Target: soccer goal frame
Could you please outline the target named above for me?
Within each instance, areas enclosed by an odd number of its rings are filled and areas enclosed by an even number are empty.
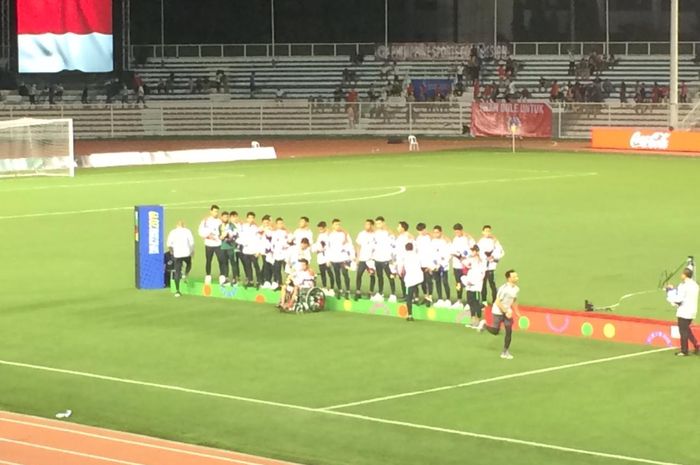
[[[75,176],[76,162],[74,152],[74,141],[73,120],[68,118],[50,119],[20,118],[20,119],[0,121],[0,177],[43,176]]]

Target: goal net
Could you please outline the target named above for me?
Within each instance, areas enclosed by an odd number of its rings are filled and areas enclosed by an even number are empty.
[[[58,176],[74,176],[75,164],[73,145],[73,123],[71,119],[43,119],[24,118],[20,119],[0,121],[0,177],[45,175]]]

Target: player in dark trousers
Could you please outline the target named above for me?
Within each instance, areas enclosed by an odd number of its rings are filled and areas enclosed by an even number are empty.
[[[406,287],[406,291],[407,321],[414,321],[412,310],[414,298],[417,296],[418,290],[424,278],[423,272],[418,255],[414,251],[414,244],[408,241],[404,246],[405,253],[402,254],[402,259],[398,265],[398,272],[405,283]]]
[[[216,255],[220,271],[219,284],[224,284],[226,281],[226,269],[225,258],[221,250],[220,227],[222,223],[219,214],[220,209],[218,205],[211,205],[209,216],[202,220],[198,230],[200,237],[204,238],[205,250],[205,283],[211,283],[211,272],[213,256]]]
[[[231,283],[234,284],[238,281],[239,277],[238,252],[238,243],[237,245],[238,234],[237,225],[231,221],[231,215],[227,212],[222,212],[221,217],[222,223],[220,227],[220,233],[222,242],[221,247],[222,252],[226,269],[225,274],[227,278],[231,275]]]
[[[517,284],[519,280],[516,270],[508,270],[505,274],[507,282],[499,288],[494,304],[492,308],[493,322],[492,326],[487,326],[485,320],[481,320],[477,328],[480,332],[485,329],[490,333],[494,335],[499,335],[501,323],[504,325],[505,331],[504,347],[500,358],[507,359],[513,358],[509,351],[512,337],[513,315],[513,311],[520,316],[517,301],[519,290]]]
[[[678,356],[688,356],[688,345],[689,340],[693,345],[695,350],[695,354],[700,354],[700,348],[691,328],[692,321],[696,318],[697,314],[699,287],[697,282],[693,280],[693,270],[690,266],[682,271],[681,282],[676,288],[670,285],[666,287],[667,295],[667,300],[677,308],[676,313],[681,340],[681,350],[675,354]]]
[[[169,251],[173,258],[174,278],[176,289],[175,297],[180,297],[180,282],[183,276],[181,271],[184,263],[186,266],[186,275],[191,270],[192,264],[191,258],[194,252],[194,239],[190,230],[186,228],[184,222],[181,220],[177,222],[177,227],[170,232],[167,237],[166,244]]]
[[[317,255],[317,261],[323,289],[331,292],[334,288],[334,278],[333,273],[328,256],[328,251],[329,233],[326,221],[321,221],[317,224],[318,234],[313,250]]]

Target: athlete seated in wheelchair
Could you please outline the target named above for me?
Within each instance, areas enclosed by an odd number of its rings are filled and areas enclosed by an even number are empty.
[[[298,261],[298,268],[289,275],[286,285],[282,287],[280,300],[278,307],[281,311],[288,312],[318,312],[324,309],[325,303],[325,295],[321,289],[315,286],[315,272],[309,268],[309,262],[305,258]]]

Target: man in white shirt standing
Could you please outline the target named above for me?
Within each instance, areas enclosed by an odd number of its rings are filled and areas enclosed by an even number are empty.
[[[375,230],[374,234],[375,242],[375,246],[372,255],[375,264],[378,284],[378,292],[372,299],[379,302],[384,301],[384,285],[385,277],[389,282],[391,292],[388,301],[393,303],[397,301],[396,294],[396,285],[394,277],[390,269],[390,264],[392,259],[394,247],[394,237],[386,226],[384,217],[380,216],[375,218]]]
[[[365,272],[369,273],[370,281],[370,296],[374,292],[375,284],[375,263],[373,260],[373,255],[375,247],[375,233],[374,228],[375,222],[371,219],[366,219],[364,225],[364,229],[356,236],[356,256],[358,262],[356,276],[356,281],[355,300],[360,300],[362,292],[362,278]]]
[[[697,314],[699,288],[697,282],[693,280],[693,269],[685,268],[681,275],[681,282],[676,288],[671,285],[666,287],[667,295],[667,300],[676,307],[676,314],[681,340],[681,350],[675,354],[678,356],[688,356],[688,340],[694,345],[696,355],[700,354],[700,348],[696,339],[690,327]]]
[[[295,244],[298,246],[302,238],[306,238],[310,244],[313,244],[313,232],[309,226],[309,218],[303,215],[299,220],[299,227],[294,231],[293,236]]]
[[[186,264],[186,275],[191,270],[192,264],[191,258],[194,253],[194,238],[192,232],[185,227],[184,221],[179,220],[176,227],[168,235],[166,243],[168,248],[172,254],[174,259],[174,278],[176,289],[175,297],[180,297],[180,282],[182,278],[182,265]]]
[[[424,281],[424,275],[419,256],[414,251],[414,245],[411,241],[404,245],[404,250],[403,257],[398,266],[398,271],[406,286],[406,303],[408,314],[407,321],[414,321],[412,313],[413,300],[418,291],[418,286]]]
[[[471,249],[475,243],[473,239],[470,235],[465,233],[462,224],[457,223],[453,226],[454,236],[451,244],[452,262],[453,272],[456,284],[457,296],[457,300],[452,308],[460,308],[464,290],[461,277],[466,273],[466,269],[463,263],[471,254]]]
[[[270,288],[275,290],[284,284],[282,276],[282,273],[287,255],[287,250],[289,247],[289,233],[285,225],[283,218],[279,217],[275,219],[275,228],[271,235],[272,256],[273,266],[273,273],[272,282]]]
[[[427,306],[432,306],[432,293],[433,289],[432,282],[432,272],[435,266],[432,251],[432,240],[430,235],[426,229],[426,224],[421,222],[416,225],[417,236],[414,241],[414,249],[419,258],[424,275],[424,279],[421,283],[422,290],[424,294],[424,298]]]
[[[241,259],[246,279],[246,287],[253,285],[258,288],[261,275],[261,269],[257,258],[260,252],[260,239],[259,235],[260,229],[255,221],[256,217],[255,212],[248,212],[244,223],[240,226],[239,240],[241,244]],[[253,277],[253,270],[255,273],[255,281]]]
[[[394,246],[394,259],[397,269],[400,269],[402,263],[406,252],[405,244],[412,243],[413,239],[412,235],[408,232],[409,226],[406,221],[400,221],[397,227],[397,234]],[[406,289],[405,282],[399,273],[399,278],[402,290],[402,298],[406,300]]]
[[[436,224],[433,229],[431,244],[432,246],[433,260],[435,264],[432,275],[435,288],[437,292],[438,299],[435,305],[438,308],[443,308],[451,306],[451,297],[449,279],[449,266],[451,254],[450,244],[447,239],[443,234],[442,226]],[[443,290],[444,294],[445,299],[443,299]]]
[[[507,282],[499,288],[494,304],[492,308],[493,322],[493,326],[486,326],[485,320],[480,321],[477,328],[480,333],[485,328],[490,334],[499,335],[501,323],[505,328],[504,347],[500,358],[507,359],[513,358],[509,351],[512,337],[513,311],[520,316],[517,300],[519,289],[517,285],[519,278],[516,270],[508,270],[505,274]]]
[[[313,251],[317,254],[317,263],[319,267],[319,273],[321,277],[322,286],[325,291],[331,290],[335,287],[334,282],[333,274],[327,254],[329,238],[329,233],[326,221],[321,221],[317,224],[318,234],[316,242],[313,247]]]
[[[492,228],[489,224],[482,227],[482,236],[477,243],[482,254],[486,257],[487,267],[485,278],[482,290],[482,298],[484,303],[488,303],[487,294],[487,284],[491,291],[491,301],[493,302],[496,298],[496,294],[497,288],[495,282],[495,274],[499,261],[503,258],[505,254],[504,250],[499,241],[492,233]]]
[[[461,279],[462,288],[466,289],[467,304],[464,309],[468,308],[471,314],[471,323],[470,327],[477,328],[482,316],[482,304],[480,295],[486,270],[486,262],[480,253],[478,245],[473,245],[470,251],[470,255],[466,259],[462,260],[463,272]]]
[[[218,205],[212,205],[208,216],[200,223],[198,231],[199,235],[204,239],[205,249],[205,283],[211,283],[211,271],[213,256],[216,255],[220,270],[219,283],[223,285],[226,281],[226,271],[225,257],[222,253],[221,248],[222,241],[220,235],[220,229],[222,222],[218,215],[220,210]]]
[[[339,298],[343,297],[343,283],[345,286],[345,298],[349,297],[350,289],[350,279],[348,269],[350,256],[347,251],[352,250],[351,241],[347,232],[342,229],[340,219],[332,219],[331,228],[328,239],[328,257],[334,272],[335,283],[337,288],[336,296]]]

